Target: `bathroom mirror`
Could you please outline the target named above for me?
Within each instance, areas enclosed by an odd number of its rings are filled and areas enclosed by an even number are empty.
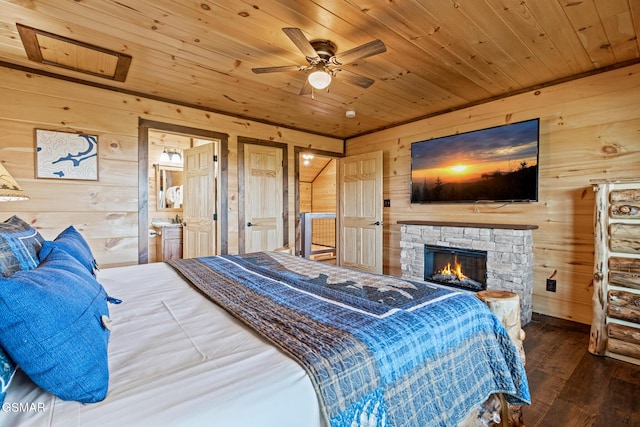
[[[181,211],[183,203],[183,171],[182,167],[171,166],[159,164],[156,164],[156,183],[158,207],[156,208],[160,211]]]

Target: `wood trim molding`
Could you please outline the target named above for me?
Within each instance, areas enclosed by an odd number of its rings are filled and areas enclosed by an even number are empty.
[[[28,58],[32,61],[48,65],[52,65],[74,71],[121,82],[125,82],[132,59],[130,55],[86,43],[27,26],[17,23],[16,26],[19,33]],[[113,64],[102,70],[96,68],[92,70],[95,60],[88,62],[82,58],[86,58],[86,51],[91,51],[102,57],[98,64]],[[65,55],[55,55],[50,59],[45,58],[50,50],[64,51]],[[56,61],[56,57],[66,58],[68,63]],[[49,40],[44,51],[40,41],[45,41]],[[83,68],[81,64],[88,65]]]
[[[344,140],[343,142],[343,153],[332,152],[328,151],[314,149],[298,146],[294,146],[294,185],[295,209],[294,213],[295,217],[294,222],[294,231],[295,235],[294,248],[294,255],[300,254],[302,250],[302,226],[300,216],[300,153],[305,152],[320,156],[331,157],[336,159],[345,157],[344,151]]]
[[[206,108],[198,104],[180,101],[172,98],[162,97],[136,90],[132,90],[73,77],[12,63],[6,61],[0,60],[0,67],[2,67],[27,73],[38,75],[87,86],[152,100],[181,106],[195,109],[197,110],[255,122],[300,132],[302,133],[316,135],[336,139],[335,135],[312,131],[292,126],[287,126],[277,122],[250,116],[236,114],[232,114],[226,111],[212,108]]]
[[[201,105],[180,101],[143,92],[81,79],[0,60],[0,67],[11,69],[93,87],[117,92],[129,95],[141,97],[148,99],[182,106],[241,119],[315,135],[332,138],[337,136],[286,125],[273,121],[245,115],[235,114],[212,108],[206,108]],[[343,137],[343,145],[351,139],[402,126],[440,115],[476,106],[517,95],[576,80],[640,63],[640,59],[634,59],[594,70],[545,83],[528,87],[502,95],[484,99],[457,107],[438,111],[386,126],[381,127],[364,132],[357,133]]]
[[[189,127],[139,118],[138,135],[138,193],[139,197],[138,204],[138,263],[148,263],[148,234],[142,230],[147,230],[149,224],[148,185],[149,172],[148,167],[148,153],[149,149],[148,132],[151,129],[211,139],[220,140],[218,158],[220,170],[219,177],[219,188],[220,210],[218,217],[218,229],[220,236],[220,242],[219,253],[228,254],[228,134],[209,130]]]
[[[144,121],[140,118],[138,130],[138,264],[144,264],[148,263],[149,257],[149,236],[147,231],[149,226],[149,220],[148,216],[149,212],[148,200],[149,188],[148,184],[149,180],[148,155],[149,151],[148,144],[148,133],[149,127],[142,122]]]
[[[402,220],[397,222],[397,224],[402,225],[431,226],[459,227],[472,228],[508,229],[515,230],[532,230],[540,228],[536,225],[520,224],[506,224],[463,222],[435,221],[417,220]]]

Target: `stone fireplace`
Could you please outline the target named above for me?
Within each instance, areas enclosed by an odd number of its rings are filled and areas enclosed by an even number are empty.
[[[442,257],[456,258],[459,263],[463,258],[465,264],[460,264],[464,275],[470,277],[469,286],[461,286],[459,278],[450,286],[474,291],[485,290],[502,290],[517,293],[520,298],[522,326],[531,321],[532,307],[533,275],[533,240],[532,231],[538,227],[534,225],[488,224],[426,221],[398,221],[401,226],[401,261],[402,277],[412,280],[432,280],[441,267],[437,265]],[[450,276],[450,272],[445,272],[444,276]],[[441,279],[435,282],[442,283]]]

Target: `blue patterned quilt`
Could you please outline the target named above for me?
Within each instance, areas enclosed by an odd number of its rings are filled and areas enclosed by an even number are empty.
[[[471,408],[487,399],[490,394],[501,392],[511,404],[530,404],[529,390],[522,360],[504,328],[486,306],[472,294],[447,289],[425,282],[412,282],[391,277],[358,272],[280,253],[264,253],[168,261],[171,265],[207,296],[285,351],[305,368],[315,387],[324,415],[332,427],[433,426],[456,426]]]

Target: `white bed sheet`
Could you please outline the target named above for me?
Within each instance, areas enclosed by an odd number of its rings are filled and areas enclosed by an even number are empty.
[[[320,427],[324,425],[312,383],[301,366],[188,285],[171,267],[163,262],[101,270],[97,276],[109,295],[123,300],[122,304],[109,306],[113,326],[109,346],[110,384],[106,400],[88,405],[60,400],[38,388],[19,370],[8,391],[4,404],[31,404],[28,412],[0,412],[0,426],[62,426],[128,427],[149,426],[270,427]]]

